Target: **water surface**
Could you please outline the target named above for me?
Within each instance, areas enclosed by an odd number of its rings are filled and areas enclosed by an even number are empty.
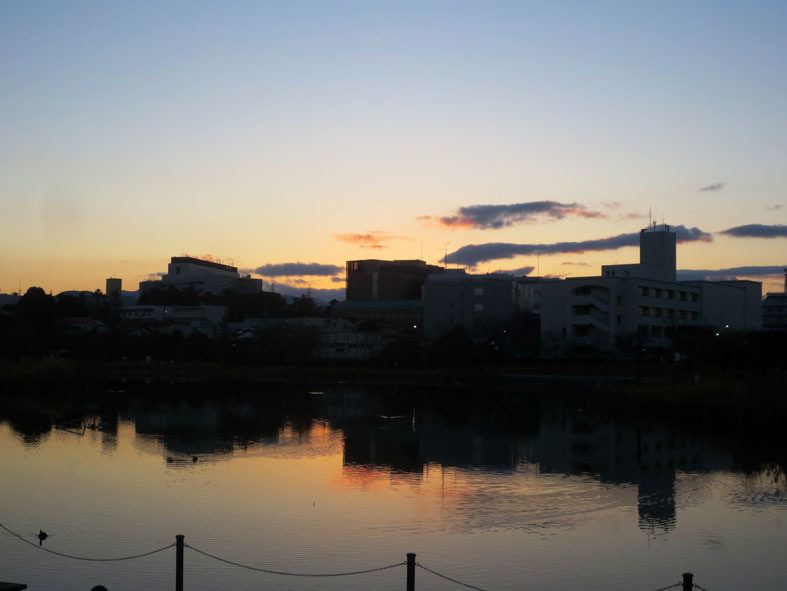
[[[36,535],[41,528],[50,534],[42,548],[81,557],[108,558],[134,555],[167,546],[181,533],[194,548],[249,566],[305,574],[363,570],[403,562],[407,552],[416,552],[419,564],[485,590],[656,589],[679,581],[681,573],[690,570],[705,589],[783,589],[787,571],[783,555],[787,537],[783,471],[767,462],[741,462],[735,442],[665,419],[624,418],[561,399],[380,391],[334,387],[318,392],[277,392],[233,387],[193,390],[184,388],[106,392],[74,398],[5,402],[0,412],[0,522],[36,546],[27,544],[0,530],[0,579],[27,583],[30,589],[89,589],[100,582],[112,590],[174,587],[175,548],[144,558],[119,562],[86,562],[41,552]],[[404,566],[346,578],[288,577],[257,572],[213,560],[186,547],[186,589],[405,589]],[[415,588],[461,589],[419,568]]]

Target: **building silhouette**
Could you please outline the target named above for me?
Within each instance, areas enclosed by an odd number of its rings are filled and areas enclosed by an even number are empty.
[[[140,293],[150,290],[172,287],[179,289],[193,288],[199,292],[218,294],[226,290],[250,294],[262,292],[262,280],[253,278],[249,275],[241,276],[236,267],[217,262],[186,256],[180,257],[172,257],[166,274],[159,280],[142,281],[139,285]]]

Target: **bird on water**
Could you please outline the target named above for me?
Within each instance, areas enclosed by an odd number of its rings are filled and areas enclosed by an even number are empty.
[[[38,537],[39,541],[39,545],[42,545],[44,540],[48,538],[48,534],[42,530],[39,530]]]

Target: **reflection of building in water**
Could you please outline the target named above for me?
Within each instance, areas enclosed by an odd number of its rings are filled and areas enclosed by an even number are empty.
[[[652,530],[673,528],[676,519],[675,490],[676,470],[702,471],[731,468],[732,460],[730,456],[707,448],[697,440],[679,432],[661,427],[616,423],[613,419],[600,417],[589,411],[567,408],[563,402],[544,400],[542,404],[540,434],[533,460],[539,462],[541,472],[582,473],[597,474],[602,481],[618,484],[635,482],[638,486],[638,506],[640,528]]]
[[[409,407],[377,407],[373,416],[367,416],[363,424],[338,422],[335,426],[346,427],[344,464],[382,465],[401,471],[422,472],[426,464],[431,463],[454,467],[483,467],[498,470],[513,470],[530,456],[530,442],[537,429],[538,402],[532,399],[516,413],[496,413],[494,408],[477,408],[473,402],[457,401],[454,409],[443,406],[433,407],[420,404],[417,412]],[[348,400],[339,405],[343,412],[359,418],[358,412],[348,411]],[[368,399],[358,401],[361,405],[368,404]]]
[[[231,453],[234,448],[220,437],[220,414],[218,408],[210,406],[190,407],[183,405],[166,413],[159,410],[148,411],[140,410],[134,414],[137,434],[160,434],[165,453],[191,457],[193,455],[223,453]]]

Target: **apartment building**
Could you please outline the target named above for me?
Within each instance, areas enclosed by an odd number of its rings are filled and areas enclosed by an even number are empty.
[[[640,233],[640,264],[604,265],[600,276],[569,278],[562,281],[541,284],[542,298],[541,327],[542,349],[558,354],[567,347],[574,345],[591,346],[600,350],[615,350],[623,339],[635,337],[640,342],[653,346],[670,347],[678,326],[709,326],[724,330],[760,330],[762,322],[760,303],[762,283],[750,281],[676,281],[676,234],[667,226],[652,225]]]

